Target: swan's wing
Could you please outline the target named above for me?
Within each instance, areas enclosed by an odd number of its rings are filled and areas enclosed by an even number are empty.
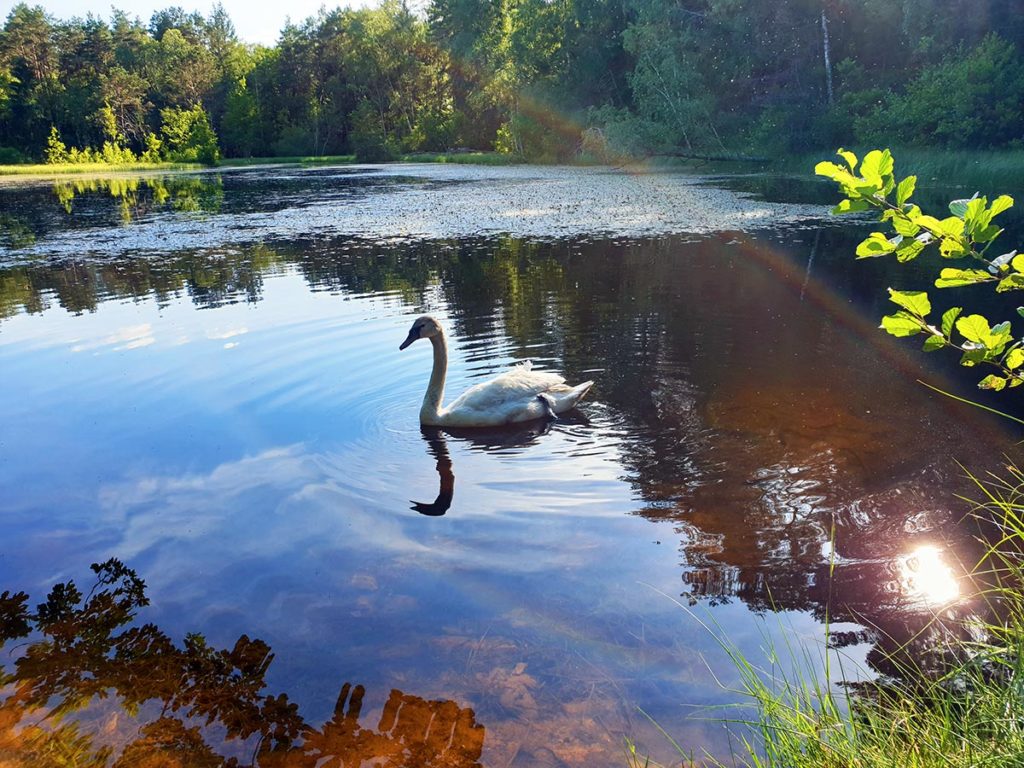
[[[540,393],[565,388],[563,377],[556,373],[543,371],[534,371],[528,362],[516,366],[488,381],[475,385],[467,390],[447,407],[448,411],[468,410],[486,412],[499,410],[511,403],[528,403]]]

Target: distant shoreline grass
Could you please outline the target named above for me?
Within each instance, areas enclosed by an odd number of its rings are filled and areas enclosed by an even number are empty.
[[[918,187],[962,188],[983,193],[1002,192],[1024,189],[1024,150],[949,150],[891,146],[890,148],[897,159],[897,175],[915,174],[918,178]],[[823,150],[819,152],[784,158],[765,167],[766,172],[789,172],[809,174],[818,161],[835,159],[834,150]],[[849,149],[862,156],[865,150],[852,145]]]
[[[400,162],[421,163],[438,163],[467,164],[497,166],[520,164],[526,162],[517,156],[495,152],[478,151],[470,152],[427,152],[409,153],[402,156]]]
[[[45,177],[71,175],[134,172],[189,171],[217,168],[231,169],[272,165],[348,165],[360,163],[354,154],[345,155],[226,158],[217,166],[180,163],[135,163],[113,164],[102,163],[54,164],[33,163],[29,164],[0,164],[0,176],[28,176]],[[491,166],[508,165],[525,162],[520,158],[495,152],[474,151],[470,152],[422,152],[405,154],[389,163],[445,163],[487,165]]]
[[[999,150],[969,151],[892,147],[899,158],[898,172],[918,175],[918,187],[959,187],[984,192],[1024,189],[1024,150]],[[344,165],[361,164],[355,155],[347,155],[226,158],[217,166],[178,163],[76,164],[0,164],[0,177],[47,177],[68,175],[209,170],[216,167],[227,169],[277,165]],[[644,168],[652,170],[682,170],[708,174],[748,173],[807,174],[819,160],[834,158],[831,149],[783,157],[769,163],[741,156],[698,158],[649,157],[623,163],[622,168]],[[408,153],[385,164],[404,163],[426,163],[504,166],[520,164],[545,165],[550,163],[530,161],[518,156],[489,151],[425,152]],[[569,165],[589,166],[594,164],[577,160]]]
[[[223,159],[218,167],[224,168],[247,167],[270,165],[340,165],[357,163],[354,155],[326,155],[324,156],[298,156],[227,158]]]
[[[112,173],[146,171],[169,171],[198,170],[206,167],[198,164],[178,163],[134,163],[112,164],[105,163],[47,164],[12,164],[0,165],[0,176],[43,176]]]

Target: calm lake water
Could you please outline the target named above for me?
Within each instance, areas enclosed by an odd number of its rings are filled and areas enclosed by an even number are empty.
[[[926,390],[917,379],[974,397],[972,374],[877,331],[887,287],[924,287],[930,266],[853,261],[852,250],[867,225],[825,216],[830,189],[772,191],[792,205],[764,202],[754,181],[559,169],[400,168],[278,169],[0,185],[0,591],[27,592],[34,607],[56,583],[73,580],[86,595],[96,581],[89,564],[117,558],[144,580],[149,605],[112,603],[65,615],[54,642],[16,638],[5,601],[0,758],[27,749],[10,730],[62,705],[88,751],[109,746],[129,764],[158,749],[236,757],[244,764],[314,766],[330,755],[352,765],[612,766],[624,764],[626,736],[660,762],[674,759],[663,729],[686,748],[725,756],[731,743],[714,707],[736,702],[736,674],[714,636],[719,633],[758,661],[773,643],[785,668],[794,654],[817,666],[830,646],[835,679],[886,672],[882,651],[933,616],[965,612],[957,579],[979,552],[957,493],[971,492],[956,461],[975,471],[998,470],[1016,435],[999,421]],[[412,319],[425,311],[441,317],[450,335],[449,396],[521,359],[596,385],[579,410],[549,426],[477,434],[420,431],[416,418],[431,364],[426,344],[398,352]]]

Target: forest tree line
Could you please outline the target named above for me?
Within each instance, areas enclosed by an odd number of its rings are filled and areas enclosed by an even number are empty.
[[[41,6],[16,5],[0,30],[0,162],[151,159],[215,162],[217,158],[354,154],[362,160],[384,160],[412,152],[468,148],[506,152],[537,160],[739,152],[783,155],[853,143],[954,148],[1021,148],[1024,144],[1024,0],[446,0],[431,0],[418,14],[397,0],[384,0],[376,8],[325,10],[299,23],[288,22],[272,47],[240,41],[229,16],[218,3],[207,17],[171,6],[145,21],[117,9],[110,18],[53,19]]]

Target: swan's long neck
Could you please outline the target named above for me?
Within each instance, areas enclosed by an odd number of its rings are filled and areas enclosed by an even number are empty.
[[[446,339],[443,330],[437,335],[429,338],[433,347],[433,365],[428,387],[423,400],[420,413],[420,421],[424,424],[436,424],[439,418],[444,392],[448,359]]]

